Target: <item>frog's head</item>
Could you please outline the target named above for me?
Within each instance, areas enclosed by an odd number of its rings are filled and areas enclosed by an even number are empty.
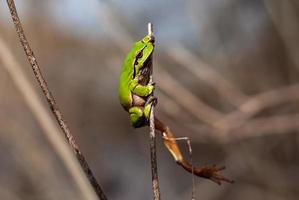
[[[146,35],[142,40],[141,40],[135,43],[133,49],[134,57],[135,59],[133,60],[134,64],[134,66],[135,74],[139,74],[139,72],[142,68],[147,67],[151,64],[151,57],[154,50],[154,43],[155,41],[153,36]]]

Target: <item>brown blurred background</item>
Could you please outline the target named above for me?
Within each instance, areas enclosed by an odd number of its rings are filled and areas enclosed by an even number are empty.
[[[225,165],[224,175],[235,180],[236,184],[219,186],[210,181],[196,177],[196,199],[243,199],[295,200],[299,198],[299,113],[299,3],[295,0],[274,1],[268,0],[197,0],[183,1],[177,0],[159,1],[117,0],[109,1],[91,0],[87,1],[73,0],[58,1],[18,0],[16,4],[26,33],[52,91],[82,151],[109,199],[152,199],[148,128],[134,129],[130,127],[128,114],[124,112],[118,102],[117,91],[118,79],[123,59],[133,42],[140,39],[147,33],[146,25],[150,20],[154,25],[154,32],[157,39],[154,66],[154,77],[157,87],[158,106],[155,113],[169,125],[177,137],[191,137],[194,165],[214,164]],[[0,200],[59,199],[82,199],[68,172],[42,133],[39,125],[0,61]],[[162,199],[190,199],[192,187],[191,175],[176,165],[158,137],[158,167]],[[0,37],[4,39],[29,78],[47,109],[47,104],[35,80],[15,32],[5,0],[0,3]],[[184,142],[179,142],[187,158],[188,150]]]

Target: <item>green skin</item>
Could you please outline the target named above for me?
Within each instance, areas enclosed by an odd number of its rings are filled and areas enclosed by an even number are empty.
[[[154,89],[154,84],[147,81],[147,83],[141,83],[143,78],[141,71],[144,68],[148,66],[148,63],[154,50],[154,40],[151,36],[146,36],[141,40],[134,44],[131,50],[127,55],[123,64],[122,71],[120,77],[118,93],[119,99],[121,104],[125,110],[129,112],[131,125],[136,128],[143,126],[147,124],[149,119],[149,114],[153,103],[153,99],[151,95]]]

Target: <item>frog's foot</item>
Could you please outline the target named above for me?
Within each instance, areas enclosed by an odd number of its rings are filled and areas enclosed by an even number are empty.
[[[156,106],[158,101],[158,99],[157,98],[153,96],[149,96],[146,101],[145,103],[145,107],[146,106],[150,104],[154,106]]]
[[[153,86],[157,85],[156,84],[155,82],[150,82],[149,84]]]
[[[129,109],[130,119],[131,124],[134,128],[138,128],[144,126],[146,121],[143,115],[143,111],[142,108],[135,106]]]
[[[147,121],[148,122],[149,122],[150,114],[152,107],[156,105],[157,103],[157,98],[152,96],[149,96],[146,101],[144,108],[144,116]]]
[[[152,97],[154,96],[152,96],[154,89],[155,91],[155,87],[156,83],[154,82],[150,82],[144,87],[147,87],[149,91],[149,95],[151,95],[147,98]]]
[[[211,166],[207,166],[195,168],[192,170],[194,170],[194,174],[201,177],[209,179],[216,183],[220,185],[222,184],[222,182],[234,183],[235,182],[231,180],[226,178],[218,173],[219,172],[225,169],[225,167],[224,166],[220,167],[216,167],[215,165]]]

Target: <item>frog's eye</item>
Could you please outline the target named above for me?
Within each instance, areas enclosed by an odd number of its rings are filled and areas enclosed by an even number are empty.
[[[138,59],[142,58],[143,54],[143,51],[142,51],[138,53],[136,57]]]

